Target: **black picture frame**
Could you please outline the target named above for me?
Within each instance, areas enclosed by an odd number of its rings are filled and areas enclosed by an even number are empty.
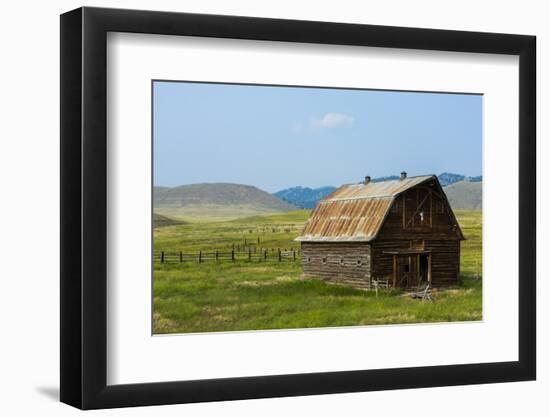
[[[531,36],[334,23],[164,12],[92,8],[84,7],[61,15],[61,331],[61,401],[82,409],[105,408],[351,392],[534,380],[536,376],[536,118],[536,38]],[[248,377],[107,386],[107,305],[106,264],[107,252],[107,180],[106,41],[108,32],[121,32],[362,46],[518,55],[519,59],[519,304],[519,361],[505,362]]]

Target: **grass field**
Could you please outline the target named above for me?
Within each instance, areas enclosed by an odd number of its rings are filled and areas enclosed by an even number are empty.
[[[372,291],[365,291],[328,284],[314,279],[306,280],[300,278],[301,273],[300,262],[290,260],[261,262],[254,260],[219,261],[171,263],[154,262],[154,278],[153,325],[155,334],[171,333],[325,327],[360,325],[481,320],[482,315],[481,252],[481,211],[455,211],[467,240],[462,243],[461,269],[462,285],[436,292],[433,303],[414,300],[401,294],[398,290],[376,294]],[[154,251],[194,253],[200,251],[230,251],[233,246],[253,243],[271,253],[278,248],[285,249],[299,248],[299,244],[293,241],[310,213],[306,210],[215,222],[198,221],[154,228]]]

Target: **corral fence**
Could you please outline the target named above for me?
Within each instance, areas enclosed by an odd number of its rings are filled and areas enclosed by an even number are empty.
[[[301,250],[292,248],[291,249],[273,248],[257,248],[248,247],[248,251],[238,251],[233,249],[230,251],[204,251],[200,250],[195,253],[173,252],[158,251],[153,253],[153,261],[163,263],[179,263],[194,262],[198,263],[211,262],[224,262],[245,261],[270,262],[296,261],[301,258]]]

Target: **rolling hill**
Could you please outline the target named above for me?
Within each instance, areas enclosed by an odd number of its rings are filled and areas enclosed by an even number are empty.
[[[328,186],[313,189],[306,187],[293,187],[271,194],[249,185],[225,183],[204,183],[185,185],[174,187],[154,187],[153,198],[155,227],[175,224],[182,221],[213,221],[234,219],[244,217],[290,211],[298,209],[312,209],[318,201],[336,189],[336,187]],[[456,209],[481,210],[482,206],[482,183],[480,177],[472,178],[466,177],[456,174],[441,174],[441,182],[451,183],[443,188],[452,207]],[[383,178],[376,178],[372,181],[379,181]]]
[[[178,220],[165,216],[161,215],[155,212],[153,214],[153,228],[169,226],[180,224],[182,224],[185,222]]]
[[[171,188],[165,187],[155,187],[153,194],[154,211],[158,214],[179,219],[202,220],[224,220],[255,215],[289,211],[298,209],[297,207],[253,186],[227,183],[205,183],[185,185]]]
[[[482,182],[478,181],[459,181],[447,186],[443,188],[451,206],[453,209],[482,210]]]

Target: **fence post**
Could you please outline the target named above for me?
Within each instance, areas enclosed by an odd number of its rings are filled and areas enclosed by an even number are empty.
[[[180,251],[179,255],[180,263],[184,262],[183,261],[183,255],[181,251]]]
[[[295,249],[292,250],[293,254],[293,261],[297,260],[296,259],[296,253]]]
[[[198,259],[199,265],[202,261],[202,250],[199,251],[199,257]]]
[[[163,250],[161,253],[161,263],[164,263],[165,255]]]
[[[215,253],[215,261],[218,261],[218,250],[216,250]]]
[[[257,238],[257,243],[260,244],[260,237]]]
[[[251,249],[249,246],[248,251],[248,260],[251,261]]]
[[[234,261],[235,259],[235,253],[234,249],[232,249],[231,254],[231,260]]]
[[[267,260],[267,256],[268,250],[266,249],[264,249],[264,260]]]
[[[281,250],[282,249],[278,248],[278,261],[280,262],[282,259],[281,254]]]

